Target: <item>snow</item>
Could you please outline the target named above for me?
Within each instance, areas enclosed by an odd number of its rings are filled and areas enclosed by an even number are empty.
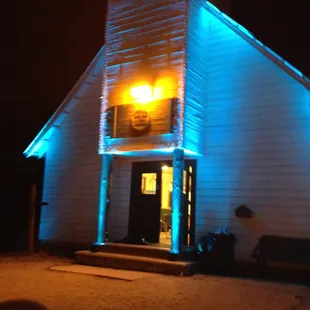
[[[54,271],[48,270],[52,266],[68,264],[70,260],[47,256],[36,255],[31,257],[27,256],[10,256],[0,257],[0,309],[9,309],[1,306],[1,302],[6,300],[25,299],[35,301],[50,309],[159,309],[203,309],[256,310],[260,309],[285,310],[297,310],[310,309],[310,292],[308,287],[232,278],[225,278],[212,276],[196,275],[192,277],[180,277],[157,275],[132,281],[115,280],[96,276]],[[21,307],[17,309],[25,309]]]

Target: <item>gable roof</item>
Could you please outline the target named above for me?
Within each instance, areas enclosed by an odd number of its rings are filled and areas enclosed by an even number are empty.
[[[70,112],[77,102],[78,95],[84,88],[92,84],[93,80],[102,69],[104,60],[104,53],[105,47],[103,46],[86,69],[80,78],[76,83],[69,93],[65,98],[61,104],[42,129],[26,149],[23,153],[27,158],[31,156],[41,158],[46,152],[49,140],[53,134],[60,126],[63,121]]]
[[[308,78],[301,72],[281,57],[261,42],[254,37],[254,35],[241,25],[236,22],[226,14],[222,12],[215,6],[208,1],[206,1],[205,5],[207,10],[214,16],[220,20],[224,24],[246,41],[261,53],[282,69],[284,71],[295,79],[306,88],[310,90],[310,79]]]
[[[59,127],[62,122],[72,109],[77,102],[77,100],[75,100],[85,84],[91,84],[91,80],[95,77],[95,73],[101,70],[104,60],[104,46],[103,46],[83,74],[56,111],[39,133],[26,149],[23,154],[27,157],[31,157],[32,156],[40,158],[44,155],[47,149],[48,143],[55,130]],[[222,12],[215,6],[208,1],[205,4],[207,10],[218,19],[269,59],[284,71],[295,79],[307,89],[310,90],[310,79],[308,78],[293,66],[254,37],[254,35],[227,15]]]

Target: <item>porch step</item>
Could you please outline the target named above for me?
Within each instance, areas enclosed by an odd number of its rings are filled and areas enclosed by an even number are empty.
[[[79,251],[75,252],[76,258],[78,264],[118,269],[141,271],[147,272],[168,274],[179,275],[190,275],[194,273],[197,269],[199,265],[197,262],[179,261],[170,261],[166,259],[160,258],[146,257],[138,255],[129,255],[116,253],[102,252],[93,252],[85,250],[86,251]]]
[[[128,255],[147,257],[164,259],[169,260],[176,260],[176,257],[171,254],[169,248],[159,247],[160,246],[142,245],[138,245],[118,243],[107,243],[104,245],[96,245],[92,250],[92,252],[100,252],[121,254]],[[184,261],[191,261],[196,260],[196,253],[194,248],[187,247],[183,249],[181,254],[177,258]]]
[[[119,254],[147,257],[155,258],[159,258],[168,260],[169,258],[169,249],[167,248],[158,247],[146,245],[137,245],[117,243],[106,243],[105,245],[95,246],[95,248],[93,248],[93,251],[100,252]]]

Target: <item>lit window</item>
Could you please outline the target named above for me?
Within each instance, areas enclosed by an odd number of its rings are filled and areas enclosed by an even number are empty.
[[[187,173],[184,169],[183,174],[183,194],[186,194],[186,186],[187,186],[186,182],[187,176],[186,178],[187,174]]]
[[[155,173],[143,173],[142,176],[141,188],[141,192],[142,194],[151,195],[155,195],[156,193],[156,186],[157,174]]]

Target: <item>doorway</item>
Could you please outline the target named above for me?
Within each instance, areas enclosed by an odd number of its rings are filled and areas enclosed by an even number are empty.
[[[173,180],[173,172],[172,161],[157,161],[155,162],[134,162],[132,166],[131,190],[128,234],[131,240],[140,240],[145,239],[146,243],[159,244],[164,247],[170,247],[171,241],[172,194]],[[195,231],[195,195],[196,173],[196,160],[185,160],[185,165],[183,175],[183,196],[180,240],[180,244],[189,246],[194,245],[195,239],[194,233]]]

